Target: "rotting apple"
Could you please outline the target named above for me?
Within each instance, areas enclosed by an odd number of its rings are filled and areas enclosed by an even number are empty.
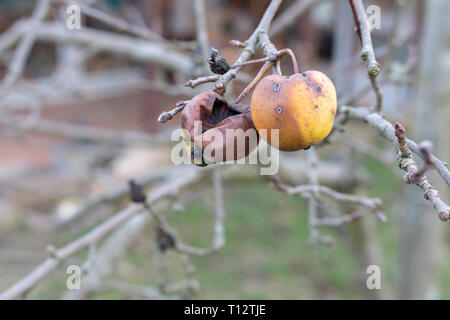
[[[207,91],[199,94],[190,100],[190,101],[184,108],[181,115],[181,127],[187,131],[184,141],[192,163],[199,166],[205,166],[209,164],[241,159],[245,157],[256,148],[259,141],[259,136],[252,123],[250,109],[249,105],[237,104],[229,104],[222,96],[215,92],[211,91]],[[196,129],[195,125],[197,121],[199,125]]]
[[[271,130],[279,129],[279,146],[272,145],[282,151],[294,151],[302,149],[306,149],[324,139],[331,131],[337,108],[336,90],[331,80],[322,72],[313,70],[302,73],[295,73],[289,76],[271,75],[264,77],[257,85],[251,97],[251,114],[254,125],[258,131],[267,129],[267,135],[262,135],[271,145]]]

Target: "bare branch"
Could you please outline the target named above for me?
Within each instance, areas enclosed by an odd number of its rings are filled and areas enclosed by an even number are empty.
[[[31,20],[27,19],[21,19],[17,21],[16,21],[10,28],[3,32],[0,38],[0,54],[4,52],[6,50],[12,47],[20,38],[22,34],[21,29],[22,29],[22,25],[27,23]]]
[[[273,19],[275,14],[279,7],[282,1],[280,0],[272,0],[266,10],[260,22],[252,34],[245,43],[245,47],[244,49],[237,59],[234,64],[242,63],[249,60],[255,53],[257,42],[259,38],[261,33],[267,32]],[[229,71],[225,74],[220,77],[217,82],[215,88],[220,92],[224,92],[226,87],[230,81],[235,78],[240,68],[236,68]]]
[[[185,55],[162,44],[154,41],[151,42],[143,39],[138,39],[115,33],[97,30],[86,27],[76,32],[68,32],[63,24],[55,22],[44,22],[35,30],[28,24],[19,24],[21,34],[26,34],[34,30],[36,40],[48,41],[59,43],[68,43],[83,46],[87,46],[98,51],[122,55],[136,61],[151,63],[158,65],[168,70],[181,73],[190,76],[195,69],[195,65],[193,60]]]
[[[185,96],[192,97],[201,92],[198,90],[191,90],[184,85],[180,84],[172,84],[167,82],[160,79],[154,80],[142,79],[136,80],[136,84],[133,84],[132,87],[142,90],[148,90],[157,91],[162,93],[166,95],[177,96],[177,97],[181,96]]]
[[[158,289],[150,287],[129,283],[123,281],[115,280],[109,280],[101,283],[93,290],[96,292],[117,291],[131,298],[137,297],[152,300],[168,300],[177,299],[177,296],[171,296],[160,293]],[[184,283],[182,289],[186,287]],[[177,289],[173,291],[180,291],[177,287]]]
[[[217,81],[218,80],[220,76],[218,75],[214,75],[210,76],[202,76],[198,78],[189,80],[184,84],[184,86],[192,88],[194,88],[202,84],[213,82]],[[247,83],[252,81],[253,77],[248,74],[243,72],[239,72],[236,77],[236,81],[238,81],[243,83]],[[233,68],[233,66],[230,67]]]
[[[375,112],[370,108],[362,107],[358,108],[347,106],[341,106],[339,109],[342,114],[352,119],[357,119],[368,123],[371,127],[375,129],[379,135],[393,143],[397,148],[398,142],[393,125],[379,114]],[[429,157],[434,164],[436,169],[442,178],[450,188],[450,173],[445,162],[441,161],[430,152]],[[420,152],[419,147],[416,142],[406,138],[407,145],[410,151],[418,155],[423,159],[424,155]]]
[[[308,197],[308,213],[309,239],[310,243],[315,244],[331,244],[331,239],[327,237],[322,236],[317,229],[318,213],[317,192],[318,188],[315,188],[314,196],[310,195]],[[314,187],[319,187],[319,180],[317,170],[317,166],[319,159],[316,151],[314,145],[310,150],[307,155],[309,171],[308,172],[308,181],[310,185]]]
[[[185,86],[189,87],[194,88],[199,85],[206,83],[213,82],[217,81],[219,79],[219,75],[213,75],[211,76],[203,76],[196,79],[192,79],[186,82],[185,85]]]
[[[260,46],[262,50],[265,57],[270,58],[270,64],[273,65],[273,73],[281,75],[281,70],[279,60],[274,58],[279,56],[277,54],[278,50],[277,49],[270,40],[268,36],[267,31],[263,31],[259,34],[258,41]],[[294,63],[298,73],[297,63],[296,62],[294,57],[293,59]]]
[[[338,217],[328,217],[318,218],[315,222],[314,226],[316,227],[329,226],[334,227],[341,226],[345,224],[350,223],[357,219],[361,218],[364,215],[362,211],[357,210],[350,214],[343,215]]]
[[[423,165],[419,168],[418,167],[410,152],[406,143],[405,131],[403,126],[397,122],[395,128],[395,132],[400,148],[398,156],[399,167],[406,172],[405,176],[403,178],[404,182],[410,184],[415,184],[424,191],[425,199],[429,200],[433,205],[434,208],[438,211],[439,217],[442,221],[448,221],[450,218],[450,207],[440,199],[439,192],[433,188],[429,181],[424,174],[427,169],[436,166],[431,158],[431,145],[427,142],[419,144],[419,149],[422,154],[422,156],[425,160]]]
[[[21,41],[16,49],[9,65],[8,72],[2,82],[0,89],[0,96],[3,96],[8,90],[19,78],[23,72],[27,59],[30,53],[36,37],[36,32],[39,28],[40,21],[44,19],[47,14],[48,9],[50,4],[50,0],[39,0],[34,10],[30,21],[29,22],[30,30],[27,34],[22,33],[22,37]]]
[[[35,124],[29,125],[21,121],[15,121],[4,119],[0,119],[0,124],[24,130],[53,135],[74,139],[81,139],[104,143],[118,144],[141,143],[156,145],[168,144],[166,137],[153,135],[146,133],[134,131],[121,131],[106,129],[101,129],[96,127],[55,121],[42,119],[38,120]]]
[[[181,112],[189,101],[178,101],[176,104],[175,108],[174,108],[169,111],[165,111],[160,114],[157,121],[161,123],[164,123],[172,119],[177,113]]]
[[[62,261],[73,255],[83,249],[88,247],[92,244],[97,242],[137,213],[143,210],[142,205],[133,203],[86,234],[61,248],[53,251],[53,254],[33,270],[25,277],[5,291],[0,295],[0,299],[15,299],[21,296],[30,290],[41,281],[45,278],[62,263]],[[181,188],[184,188],[196,182],[211,170],[191,170],[182,175],[177,179],[167,183],[149,193],[147,197],[147,203],[150,204],[172,195],[178,193]]]
[[[276,36],[282,33],[289,27],[294,24],[301,15],[315,5],[323,1],[324,0],[296,0],[290,7],[286,8],[274,22],[272,27],[269,33],[271,37]]]
[[[386,221],[386,218],[379,208],[382,202],[381,199],[375,198],[370,198],[349,194],[341,193],[330,188],[322,185],[310,185],[288,186],[280,182],[275,180],[274,182],[274,187],[288,194],[299,194],[305,196],[310,196],[310,194],[321,193],[326,195],[340,202],[354,204],[359,205],[368,209],[371,210],[380,221]]]
[[[241,42],[243,41],[237,40],[230,40],[229,43],[234,46],[238,48],[245,48],[245,43]]]
[[[195,80],[191,80],[186,83],[187,86],[194,87],[200,84],[215,81],[215,90],[221,94],[224,94],[227,84],[236,77],[241,66],[242,66],[255,54],[256,46],[259,40],[261,44],[260,36],[267,36],[267,31],[274,16],[282,0],[272,0],[265,12],[259,24],[250,37],[245,43],[245,47],[243,51],[237,59],[234,64],[236,67],[230,70],[216,79],[216,76],[208,77],[202,77]],[[172,118],[170,113],[162,113],[158,119],[164,122]],[[184,107],[180,106],[175,108],[171,113],[175,114],[181,111]],[[269,48],[275,52],[269,51],[275,55],[278,52],[274,46]],[[267,42],[262,41],[262,44],[267,46],[271,41]],[[265,53],[270,53],[267,48]],[[271,55],[271,59],[273,59],[273,55]]]
[[[146,225],[150,219],[144,212],[140,212],[126,221],[115,230],[112,233],[105,241],[99,249],[92,253],[92,248],[96,248],[96,243],[91,244],[88,248],[88,257],[82,265],[83,276],[81,279],[81,285],[84,290],[68,290],[63,295],[63,299],[82,299],[92,294],[105,278],[109,277],[114,270],[113,266],[120,258],[124,256],[130,246],[138,235],[142,233]]]
[[[376,96],[376,103],[375,110],[379,113],[382,109],[382,100],[383,96],[378,84],[376,76],[380,73],[380,64],[376,60],[372,42],[371,37],[371,27],[367,17],[365,9],[363,5],[362,0],[349,0],[350,5],[353,13],[358,34],[362,44],[361,56],[362,60],[366,61],[368,69],[368,74],[374,91]]]
[[[205,70],[207,70],[207,61],[209,54],[209,43],[207,30],[206,17],[206,12],[204,0],[194,0],[194,9],[195,19],[197,38],[198,43],[201,49],[203,61],[203,65],[205,66]]]
[[[361,58],[367,62],[368,70],[368,74],[371,76],[375,76],[379,74],[380,70],[380,64],[376,60],[375,56],[372,42],[371,37],[371,27],[367,17],[365,9],[363,5],[362,0],[349,0],[354,14],[355,21],[358,31],[359,36],[362,43]]]
[[[377,77],[374,75],[369,75],[370,81],[376,97],[375,111],[380,112],[382,111],[382,106],[383,96],[382,92],[378,83]]]
[[[419,149],[422,154],[424,161],[412,178],[413,179],[409,179],[414,183],[422,177],[428,169],[432,169],[436,168],[434,163],[431,159],[431,152],[433,145],[430,141],[424,141],[419,144]]]
[[[129,193],[129,186],[122,184],[121,185],[114,187],[102,194],[88,198],[68,219],[56,222],[56,228],[63,228],[79,220],[103,204],[113,202],[123,198]],[[145,186],[169,176],[175,176],[184,170],[178,170],[171,167],[166,168],[160,168],[155,172],[150,172],[141,176],[136,178],[136,182],[141,185]]]
[[[411,153],[408,148],[405,134],[405,130],[403,126],[398,122],[396,122],[395,125],[395,136],[397,137],[399,150],[403,156],[407,157],[411,157]]]
[[[188,245],[184,243],[173,228],[169,226],[164,216],[161,215],[152,208],[147,201],[144,206],[147,210],[152,218],[153,217],[159,229],[159,232],[167,239],[170,244],[165,250],[172,248],[181,253],[189,255],[200,256],[204,256],[209,255],[215,253],[220,249],[224,243],[224,239],[218,239],[222,241],[217,243],[217,236],[215,235],[213,240],[213,244],[211,249],[207,249],[199,248]],[[221,246],[215,246],[215,244],[219,244]]]
[[[76,5],[81,8],[81,13],[85,15],[98,20],[120,31],[123,31],[128,33],[148,40],[161,42],[162,44],[175,48],[172,44],[160,36],[156,33],[145,27],[140,26],[131,24],[127,21],[113,16],[101,10],[92,7],[82,2],[73,0],[57,0],[60,2],[65,3],[69,5],[72,4]]]
[[[224,198],[223,200],[224,195],[221,168],[218,167],[213,169],[213,175],[212,173],[213,181],[214,192],[215,204],[216,208],[215,209],[215,222],[214,229],[213,248],[220,248],[224,247],[225,243],[225,234],[224,223],[225,215]]]

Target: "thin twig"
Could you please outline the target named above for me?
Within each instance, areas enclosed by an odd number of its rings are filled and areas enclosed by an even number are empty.
[[[206,12],[204,0],[194,0],[194,9],[196,28],[197,40],[202,52],[203,64],[205,71],[208,70],[208,65],[207,61],[209,54],[209,43],[207,29],[206,16]]]
[[[192,58],[159,42],[142,39],[137,39],[126,35],[94,29],[85,26],[76,32],[68,32],[64,24],[57,22],[42,22],[37,29],[28,23],[24,23],[16,26],[22,35],[28,34],[34,30],[35,39],[48,42],[57,43],[68,43],[80,46],[90,47],[94,50],[122,55],[132,60],[155,64],[169,70],[189,76],[192,76],[192,71],[195,70],[195,63]]]
[[[260,63],[265,62],[270,62],[274,63],[275,62],[286,54],[288,54],[291,58],[293,66],[293,69],[294,73],[298,73],[298,66],[296,58],[292,50],[288,48],[286,48],[278,51],[267,53],[267,55],[263,58],[248,61],[231,65],[231,69],[239,68],[247,65]]]
[[[238,64],[249,60],[251,56],[255,54],[257,43],[259,39],[261,33],[267,32],[274,17],[278,9],[281,4],[282,0],[272,0],[266,10],[260,22],[252,34],[245,43],[246,45],[242,52],[236,60],[234,64]],[[220,77],[216,83],[215,88],[219,93],[224,93],[225,89],[229,82],[235,78],[240,68],[236,68],[229,71]]]
[[[141,143],[157,145],[167,144],[165,137],[153,135],[147,133],[134,131],[121,131],[107,129],[103,129],[87,125],[81,125],[72,123],[41,119],[32,125],[23,122],[4,119],[0,119],[0,125],[4,125],[15,128],[46,134],[54,135],[74,139],[78,139],[104,143],[119,144]]]
[[[369,77],[376,96],[376,101],[375,110],[380,113],[382,109],[382,101],[383,97],[376,77],[380,71],[380,65],[376,60],[371,37],[371,27],[367,17],[365,9],[363,5],[362,0],[349,0],[349,1],[354,17],[358,35],[361,41],[362,46],[361,53],[361,57],[367,64]]]
[[[319,159],[316,151],[313,145],[308,152],[307,155],[309,169],[308,172],[308,181],[311,186],[316,187],[313,192],[314,196],[310,195],[308,197],[308,217],[309,235],[309,239],[310,243],[315,244],[324,244],[328,245],[331,244],[331,238],[324,236],[322,236],[317,228],[318,220],[318,205],[317,200],[318,192],[315,191],[320,188],[318,175],[317,170],[317,166]]]
[[[214,82],[218,80],[220,76],[218,75],[212,75],[210,76],[202,76],[195,79],[188,80],[184,85],[184,86],[192,88],[194,88],[202,84]],[[246,84],[250,82],[254,78],[247,73],[239,72],[236,77],[236,81],[238,81]],[[231,69],[233,69],[233,66],[231,66]]]
[[[292,5],[285,9],[273,23],[272,27],[269,33],[271,37],[277,36],[284,32],[288,28],[296,22],[297,22],[299,17],[305,12],[315,5],[323,1],[324,0],[296,0]]]
[[[357,210],[350,214],[343,215],[338,217],[324,217],[316,219],[314,226],[316,227],[329,226],[334,227],[341,226],[345,224],[350,223],[357,219],[361,218],[364,215],[362,211]]]
[[[219,79],[219,75],[213,75],[211,76],[203,76],[196,79],[192,79],[186,82],[185,85],[186,86],[191,88],[195,88],[197,86],[205,83],[214,82],[218,80]]]
[[[213,247],[218,249],[224,247],[225,243],[225,234],[224,221],[225,217],[224,198],[224,192],[223,188],[221,168],[218,167],[213,169],[213,175],[212,173],[214,191],[215,207],[215,221],[214,230]]]
[[[259,35],[258,40],[260,46],[263,52],[264,56],[269,57],[273,57],[277,56],[278,51],[274,44],[270,41],[267,31],[261,31]],[[275,74],[282,75],[279,61],[277,59],[272,61],[273,69],[273,73]],[[296,66],[296,61],[295,64]]]
[[[382,202],[381,199],[375,198],[371,198],[349,194],[341,193],[330,188],[322,185],[310,185],[288,186],[280,182],[275,180],[273,183],[274,187],[288,194],[298,194],[308,196],[312,193],[321,193],[326,195],[340,202],[347,203],[355,204],[366,208],[370,210],[374,213],[378,220],[383,222],[387,220],[383,213],[379,209]]]
[[[157,288],[148,287],[117,280],[109,280],[101,283],[94,290],[94,292],[116,291],[121,293],[129,297],[133,298],[137,297],[152,300],[168,300],[177,299],[177,296],[171,296],[164,294],[160,293]]]
[[[154,219],[157,225],[160,229],[166,236],[170,238],[173,243],[173,248],[180,253],[197,256],[204,256],[212,254],[217,252],[220,248],[214,246],[210,249],[206,249],[194,247],[189,245],[185,244],[177,234],[173,228],[168,224],[164,216],[155,211],[147,202],[144,207],[146,208],[149,213]]]
[[[438,212],[439,218],[443,221],[448,221],[450,218],[450,207],[440,199],[439,193],[431,184],[424,174],[427,169],[435,167],[435,163],[431,158],[431,145],[427,142],[419,144],[419,149],[422,155],[425,160],[423,165],[419,169],[406,143],[405,131],[403,126],[397,122],[395,128],[395,134],[398,140],[399,147],[398,160],[400,168],[406,172],[405,176],[403,178],[404,182],[410,184],[415,184],[424,191],[425,199],[429,200]]]
[[[383,94],[380,88],[377,77],[376,75],[369,75],[370,81],[376,97],[375,111],[377,112],[381,112],[382,111],[383,95]]]
[[[156,33],[145,27],[132,24],[127,21],[117,17],[111,15],[101,10],[97,9],[79,1],[69,0],[57,0],[64,3],[76,5],[80,8],[80,12],[85,15],[98,20],[120,31],[126,32],[132,35],[135,35],[144,39],[153,41],[157,41],[165,45],[174,48],[176,47]]]
[[[379,161],[380,162],[388,165],[392,165],[394,158],[391,153],[387,151],[377,147],[370,141],[366,141],[355,135],[346,134],[342,134],[337,141],[341,144],[351,149],[368,156]]]
[[[36,5],[29,23],[30,27],[30,31],[26,34],[22,34],[22,38],[17,48],[14,53],[9,66],[8,72],[4,78],[0,88],[0,97],[5,95],[9,89],[19,78],[22,74],[28,57],[30,53],[36,38],[36,32],[40,27],[38,26],[42,20],[46,17],[50,4],[50,0],[39,0]]]
[[[125,197],[129,192],[129,186],[121,184],[110,189],[105,192],[105,193],[93,196],[85,200],[69,218],[62,220],[56,221],[56,228],[63,228],[72,224],[81,219],[89,213],[94,211],[97,208],[103,204],[117,201]],[[136,182],[143,186],[148,185],[167,177],[174,176],[183,172],[171,167],[164,168],[160,168],[156,171],[153,171],[136,178]]]
[[[238,48],[245,48],[245,43],[241,42],[243,41],[235,40],[230,40],[229,43],[234,46]]]
[[[373,47],[371,36],[371,27],[367,17],[365,9],[363,5],[362,0],[349,0],[350,2],[353,13],[354,13],[355,23],[359,31],[358,32],[362,45],[361,54],[362,59],[367,62],[368,70],[368,74],[372,76],[378,75],[380,71],[380,64],[376,60]]]
[[[164,123],[172,119],[177,113],[181,112],[189,101],[179,101],[178,103],[177,101],[175,108],[171,109],[172,110],[162,112],[158,117],[158,119],[157,121],[161,123]]]

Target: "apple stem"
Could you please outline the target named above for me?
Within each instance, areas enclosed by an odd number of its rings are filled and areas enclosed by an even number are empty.
[[[265,72],[269,70],[272,64],[272,62],[268,61],[266,61],[258,73],[252,81],[241,93],[236,99],[234,102],[235,104],[239,103],[242,99],[242,98],[246,96],[250,91],[257,83],[262,77],[263,76]]]
[[[299,72],[298,70],[298,66],[296,58],[292,50],[288,48],[281,50],[284,51],[289,54],[292,60],[294,72],[295,74]]]
[[[280,58],[286,54],[289,54],[292,60],[294,72],[295,74],[298,73],[298,66],[296,58],[292,50],[288,48],[286,48],[276,52],[276,53],[264,58],[249,61],[237,64],[231,66],[232,69],[241,67],[246,65],[258,63],[265,62],[258,73],[252,81],[241,93],[236,99],[233,103],[239,103],[242,99],[242,98],[246,96],[259,81],[267,70]]]

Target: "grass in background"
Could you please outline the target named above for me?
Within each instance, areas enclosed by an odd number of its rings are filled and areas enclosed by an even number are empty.
[[[227,243],[224,249],[212,256],[192,258],[200,285],[200,289],[196,297],[202,299],[354,299],[365,298],[365,279],[358,279],[356,275],[362,271],[355,258],[345,237],[346,227],[333,231],[322,229],[323,233],[331,235],[334,240],[333,247],[309,246],[306,202],[298,196],[288,196],[269,187],[266,181],[255,181],[251,183],[227,185],[225,190],[226,222]],[[381,197],[384,201],[383,210],[390,220],[385,224],[375,223],[376,239],[384,262],[382,266],[382,288],[395,288],[395,275],[397,264],[398,240],[398,227],[393,197],[402,186],[397,177],[393,176],[391,171],[373,160],[366,159],[364,164],[371,176],[371,183],[362,192],[373,197]],[[145,285],[157,285],[161,277],[155,260],[157,252],[154,246],[152,226],[134,245],[117,266],[115,277]],[[166,212],[169,223],[175,227],[185,242],[196,246],[209,247],[211,243],[214,205],[202,201],[192,201],[183,212]],[[62,271],[48,283],[40,286],[31,297],[38,298],[58,297],[64,276]],[[171,280],[175,282],[182,279],[182,270],[177,255],[169,252],[168,257],[171,268]],[[123,297],[120,293],[110,292],[95,297],[102,299],[118,299]],[[443,268],[442,279],[445,283],[450,283],[450,268]],[[443,287],[443,298],[450,297],[450,291]],[[368,214],[363,219],[373,219],[372,215]],[[212,193],[204,197],[212,199]],[[450,266],[448,258],[444,266]]]

